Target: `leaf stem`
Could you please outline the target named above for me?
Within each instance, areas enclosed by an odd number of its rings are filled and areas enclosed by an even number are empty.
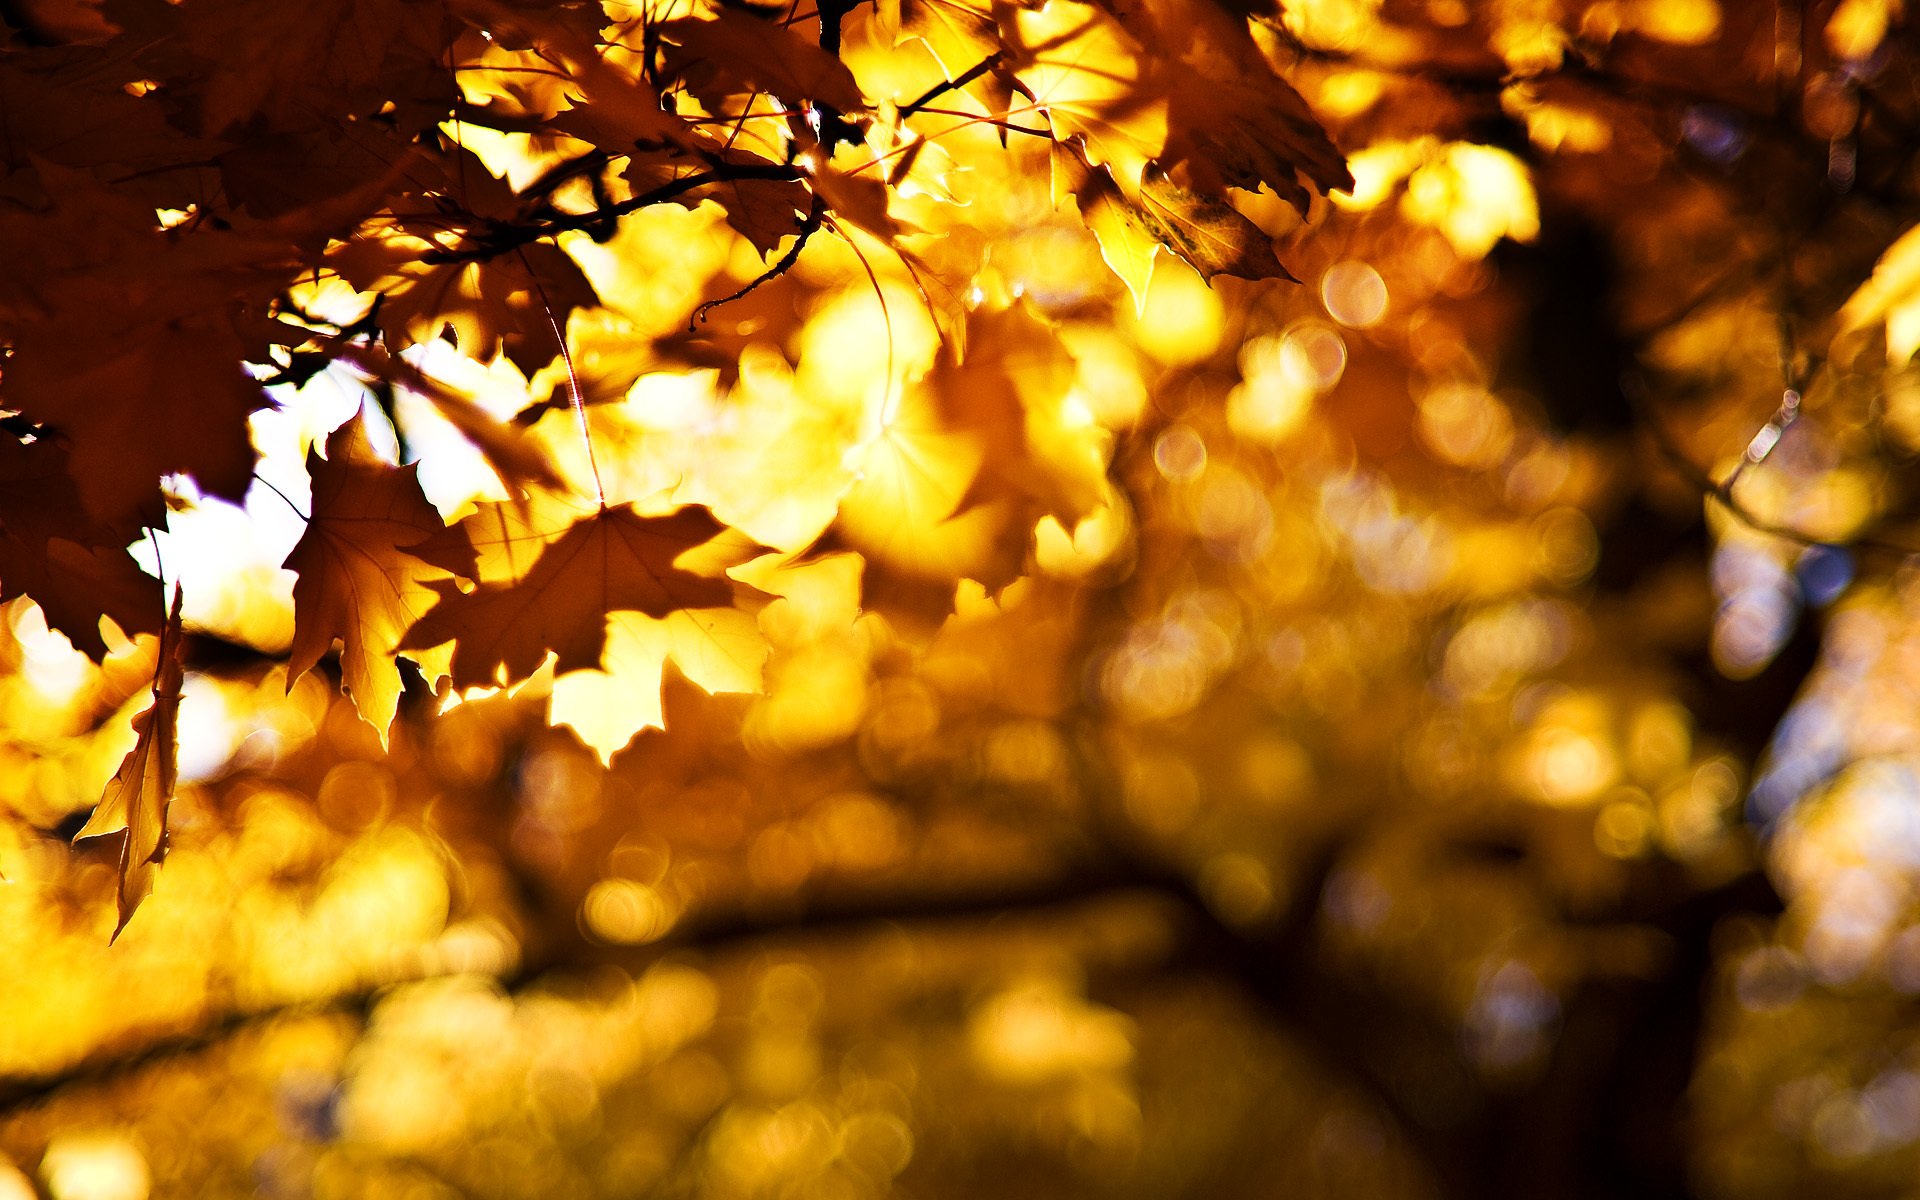
[[[900,106],[900,112],[903,116],[921,111],[925,105],[946,92],[963,88],[999,65],[1007,57],[1002,50],[988,56],[955,78],[934,85],[913,101]]]
[[[559,355],[567,371],[570,400],[585,450],[592,480],[597,507],[604,512],[606,508],[605,494],[589,423],[583,393],[563,328],[558,320],[544,285],[523,250],[516,248],[515,253],[533,284],[558,347]]]
[[[303,522],[310,523],[311,519],[310,515],[304,511],[283,491],[256,470],[253,474],[253,479],[263,485],[281,499]]]

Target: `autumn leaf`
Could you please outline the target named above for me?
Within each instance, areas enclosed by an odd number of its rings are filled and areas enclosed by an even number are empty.
[[[81,502],[96,520],[111,523],[151,521],[158,517],[162,474],[190,473],[205,491],[233,499],[245,493],[256,460],[246,427],[247,416],[267,403],[264,391],[242,365],[268,356],[267,306],[297,254],[293,245],[268,232],[210,230],[183,237],[156,228],[152,210],[78,172],[41,163],[38,171],[56,196],[49,211],[30,213],[0,210],[0,250],[13,274],[0,282],[0,333],[11,346],[0,381],[0,404],[64,436]]]
[[[1075,194],[1083,217],[1099,242],[1103,257],[1132,292],[1137,305],[1143,305],[1156,248],[1164,247],[1209,280],[1223,274],[1248,279],[1295,279],[1274,255],[1271,241],[1251,220],[1223,201],[1210,200],[1182,187],[1154,168],[1144,172],[1137,191],[1129,195],[1101,169],[1087,169],[1069,149],[1054,147],[1055,191]]]
[[[117,937],[152,887],[154,871],[165,853],[166,821],[176,781],[176,728],[183,676],[180,654],[182,593],[176,585],[171,610],[160,635],[151,705],[133,720],[138,740],[107,785],[102,799],[74,841],[124,832],[119,869]]]
[[[213,327],[184,324],[133,331],[101,353],[98,325],[83,325],[77,312],[65,327],[41,330],[17,350],[6,375],[6,403],[59,430],[70,441],[74,472],[86,510],[103,521],[152,517],[162,474],[189,472],[205,491],[230,499],[245,494],[256,458],[246,434],[245,417],[266,404],[265,392],[241,370],[242,346],[230,332]]]
[[[70,53],[39,62],[23,57],[0,63],[0,112],[6,113],[6,135],[0,138],[0,196],[38,205],[46,196],[33,163],[38,159],[74,168],[104,168],[133,177],[142,196],[154,205],[183,203],[203,186],[207,158],[218,149],[217,144],[180,131],[167,123],[165,109],[158,99],[129,95],[124,86],[142,73],[126,54]]]
[[[331,263],[354,287],[381,294],[378,321],[394,350],[444,336],[467,355],[485,364],[502,351],[524,372],[532,373],[559,353],[551,321],[563,324],[572,309],[594,303],[596,296],[575,262],[553,246],[535,243],[495,257],[436,257],[437,245],[402,223],[372,228],[331,252]]]
[[[282,565],[299,575],[293,591],[295,628],[287,665],[287,689],[318,662],[337,637],[342,642],[341,665],[344,686],[360,714],[378,732],[384,746],[402,688],[394,656],[407,632],[437,598],[429,583],[447,574],[404,550],[443,530],[443,522],[422,493],[414,466],[395,467],[378,459],[368,441],[361,416],[344,423],[328,440],[326,457],[310,453],[307,466],[312,480],[312,507],[306,531]],[[412,655],[430,680],[446,670],[445,652],[416,650]]]
[[[134,529],[104,525],[89,515],[82,506],[66,449],[50,437],[23,443],[0,433],[0,603],[22,595],[30,596],[41,606],[49,626],[65,634],[75,646],[98,663],[108,651],[99,629],[100,617],[110,617],[126,635],[161,632],[165,603],[159,581],[141,570],[124,548]]]
[[[1017,577],[1024,567],[1036,522],[1053,515],[1069,530],[1106,499],[1104,434],[1088,426],[1069,428],[1059,407],[1074,378],[1073,360],[1051,328],[1021,304],[999,312],[973,313],[964,354],[950,340],[927,375],[887,407],[868,436],[847,459],[855,475],[831,527],[808,551],[814,557],[842,550],[855,550],[868,562],[862,589],[868,607],[905,617],[913,624],[935,623],[949,611],[957,581],[970,578],[996,592]]]
[[[201,128],[214,137],[257,118],[276,126],[304,124],[318,114],[337,117],[376,111],[382,102],[431,95],[451,97],[452,79],[443,67],[447,26],[444,7],[429,0],[328,0],[263,8],[246,0],[194,0],[149,26],[146,34],[154,39],[146,56],[150,68],[165,74],[194,76]]]
[[[1195,191],[1214,200],[1225,200],[1228,186],[1253,191],[1265,186],[1304,214],[1312,194],[1297,181],[1303,176],[1320,192],[1353,186],[1343,158],[1297,91],[1274,70],[1253,40],[1244,10],[1212,0],[1105,0],[1105,5],[1138,42],[1164,49],[1169,58],[1161,60],[1154,83],[1166,101],[1167,133],[1164,150],[1154,160],[1169,175],[1184,174]]]
[[[736,179],[722,181],[687,194],[689,203],[710,198],[721,203],[728,224],[764,256],[769,255],[787,238],[798,233],[812,198],[808,189],[797,180]]]
[[[1175,183],[1155,168],[1148,172],[1137,195],[1124,206],[1134,223],[1209,280],[1223,274],[1246,279],[1296,279],[1275,257],[1271,240],[1249,219],[1224,202],[1207,199]]]
[[[734,7],[716,7],[703,17],[680,17],[654,24],[648,32],[666,44],[662,52],[669,72],[684,79],[690,91],[710,103],[745,92],[764,91],[792,105],[807,101],[829,105],[843,114],[866,106],[859,86],[845,64],[790,28]]]
[[[1049,0],[1037,9],[1016,8],[1001,22],[1012,71],[1047,117],[1058,141],[1079,137],[1087,163],[1106,166],[1124,186],[1133,187],[1149,163],[1163,152],[1167,140],[1166,103],[1149,78],[1153,69],[1141,45],[1112,17],[1095,7],[1072,0]]]
[[[890,35],[896,45],[911,38],[924,42],[950,80],[999,49],[1000,42],[991,3],[968,0],[876,0],[875,18]]]
[[[629,610],[606,615],[607,636],[601,668],[562,673],[551,684],[548,720],[571,727],[605,764],[641,730],[665,727],[663,692],[666,665],[670,660],[687,680],[710,694],[760,692],[769,647],[752,614],[731,607],[679,610],[660,619]]]
[[[454,641],[451,665],[453,684],[460,688],[509,684],[532,676],[550,652],[557,656],[556,672],[599,667],[606,644],[606,615],[627,610],[661,618],[679,610],[730,606],[739,587],[720,575],[762,549],[728,530],[702,506],[687,506],[662,516],[642,516],[628,503],[582,514],[562,500],[543,495],[521,503],[485,505],[450,530],[415,549],[426,560],[443,566],[466,545],[476,556],[477,588],[465,593],[448,581],[432,585],[439,600],[404,640],[401,649],[431,647]]]
[[[515,8],[490,0],[459,0],[460,7],[486,26],[512,31],[526,45],[515,53],[490,42],[487,57],[514,74],[511,85],[537,107],[554,115],[553,126],[615,154],[631,154],[638,148],[662,147],[682,155],[706,150],[692,128],[663,104],[661,95],[645,73],[646,64],[621,48],[628,31],[639,44],[643,30],[614,31],[614,43],[602,48],[562,21],[541,18],[552,15]],[[554,63],[565,69],[562,75],[551,71]]]

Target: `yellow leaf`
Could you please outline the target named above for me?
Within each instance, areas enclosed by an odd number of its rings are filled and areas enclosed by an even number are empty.
[[[1166,104],[1148,81],[1149,68],[1142,49],[1117,21],[1097,8],[1071,0],[1049,0],[1041,9],[1017,9],[1003,28],[1014,74],[1032,95],[1034,104],[1046,113],[1057,139],[1081,136],[1089,163],[1105,165],[1124,187],[1136,186],[1149,161],[1161,154],[1167,141]]]
[[[295,630],[287,668],[288,689],[325,654],[335,637],[341,639],[343,682],[362,718],[375,728],[384,747],[402,687],[394,656],[408,629],[432,607],[436,594],[427,583],[447,574],[405,550],[442,531],[443,523],[420,489],[415,466],[395,467],[380,460],[373,452],[358,415],[328,438],[326,458],[309,455],[313,500],[307,530],[282,565],[299,574],[294,588]],[[447,668],[445,652],[416,651],[412,655],[430,680]]]
[[[1841,309],[1841,332],[1850,332],[1884,322],[1888,363],[1897,365],[1911,359],[1920,347],[1920,225],[1908,230],[1882,254],[1869,279],[1856,290]]]
[[[1084,218],[1100,244],[1103,257],[1132,292],[1138,312],[1143,312],[1155,247],[1162,245],[1209,280],[1222,274],[1251,279],[1295,279],[1275,258],[1271,240],[1250,220],[1225,202],[1200,195],[1179,185],[1155,167],[1144,172],[1133,191],[1122,190],[1104,170],[1079,167],[1070,152],[1056,146],[1054,158],[1056,192],[1064,185],[1076,194]]]
[[[736,609],[679,610],[660,620],[634,611],[608,614],[602,668],[570,672],[555,678],[550,691],[549,721],[570,726],[605,764],[641,730],[665,727],[662,687],[665,663],[670,658],[688,680],[709,693],[760,692],[769,648],[753,615]]]

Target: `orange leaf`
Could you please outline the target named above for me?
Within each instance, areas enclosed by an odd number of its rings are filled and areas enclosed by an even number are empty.
[[[282,565],[299,574],[294,588],[295,628],[287,669],[288,688],[319,661],[337,636],[343,643],[341,663],[344,686],[362,716],[385,740],[397,708],[402,683],[393,657],[404,636],[436,598],[428,583],[446,574],[404,550],[441,531],[444,523],[421,491],[415,466],[394,467],[378,459],[368,442],[361,419],[356,416],[328,438],[326,458],[311,453],[307,464],[312,480],[312,513],[305,533]]]
[[[1224,201],[1203,196],[1180,186],[1155,167],[1147,169],[1132,192],[1120,187],[1103,168],[1086,168],[1071,150],[1056,145],[1053,154],[1056,192],[1072,192],[1108,263],[1128,285],[1138,304],[1143,304],[1155,246],[1162,246],[1193,267],[1207,281],[1223,274],[1249,279],[1296,279],[1275,257],[1272,241],[1252,221]]]
[[[133,721],[138,740],[106,787],[102,799],[74,841],[125,831],[119,870],[117,938],[140,903],[151,892],[154,870],[164,856],[167,813],[174,793],[176,776],[176,730],[183,675],[180,653],[181,629],[181,592],[176,585],[171,611],[161,633],[151,705]]]
[[[691,89],[705,99],[760,90],[792,105],[805,101],[830,105],[844,113],[865,107],[861,91],[849,70],[839,60],[786,27],[733,8],[715,8],[707,18],[687,17],[657,23],[649,32],[675,47],[663,49],[668,67],[688,76]],[[698,68],[722,75],[726,82],[716,89],[693,77],[702,73]]]
[[[1243,10],[1211,0],[1105,0],[1120,23],[1143,45],[1163,48],[1170,60],[1161,62],[1156,81],[1167,99],[1167,147],[1155,160],[1168,174],[1183,166],[1195,190],[1213,199],[1224,199],[1227,186],[1253,191],[1264,185],[1305,214],[1311,197],[1297,178],[1303,176],[1321,192],[1354,184],[1342,157],[1297,91],[1275,72],[1254,41]]]
[[[531,676],[551,652],[557,655],[556,672],[600,667],[605,646],[607,614],[623,610],[661,618],[682,609],[731,606],[736,586],[719,574],[762,549],[719,523],[704,506],[688,506],[663,516],[641,516],[629,504],[604,508],[579,518],[559,501],[544,499],[511,504],[488,504],[446,533],[415,548],[421,558],[446,565],[448,553],[458,553],[463,539],[476,555],[481,585],[465,594],[446,581],[433,586],[440,600],[409,633],[401,649],[455,642],[450,669],[455,687],[510,684]]]
[[[1013,72],[1046,115],[1057,140],[1080,136],[1088,162],[1105,165],[1124,186],[1133,186],[1149,161],[1159,156],[1167,143],[1166,100],[1155,92],[1152,58],[1118,21],[1095,7],[1072,0],[1048,0],[1042,7],[1014,9],[1001,25]]]

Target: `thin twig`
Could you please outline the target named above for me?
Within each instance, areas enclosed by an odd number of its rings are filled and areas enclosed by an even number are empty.
[[[812,198],[808,213],[798,228],[798,235],[791,246],[776,263],[734,292],[726,296],[701,303],[689,318],[687,329],[692,332],[705,321],[711,310],[745,297],[764,284],[783,275],[795,265],[809,239],[821,226],[826,210],[824,200],[817,192]]]

